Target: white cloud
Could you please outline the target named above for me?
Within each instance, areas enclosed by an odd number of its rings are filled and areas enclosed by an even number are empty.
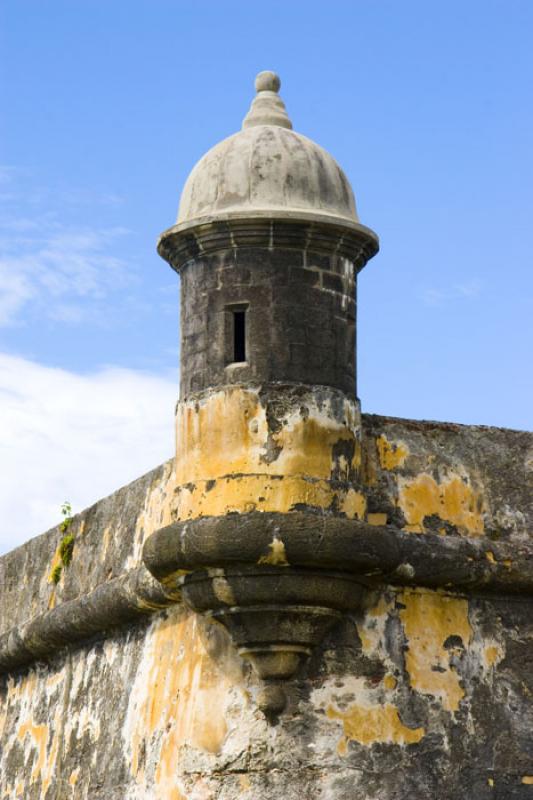
[[[60,520],[60,506],[66,500],[70,501],[75,511],[79,511],[166,460],[174,453],[173,414],[178,390],[177,379],[109,366],[87,376],[46,366],[15,356],[0,354],[0,550],[4,552],[45,531]]]
[[[132,280],[131,270],[124,261],[108,254],[109,246],[128,232],[122,228],[104,230],[70,229],[46,219],[40,221],[19,218],[0,220],[0,326],[18,324],[28,304],[33,303],[47,318],[67,320],[65,310],[69,304],[88,298],[92,301],[85,306],[78,305],[77,312],[69,320],[79,322],[81,317],[96,312],[97,302],[110,291],[125,285]]]

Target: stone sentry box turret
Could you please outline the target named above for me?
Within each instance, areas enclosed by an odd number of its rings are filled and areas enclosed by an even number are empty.
[[[362,515],[364,499],[357,489],[360,460],[360,409],[356,394],[356,274],[378,250],[377,236],[358,221],[351,184],[333,158],[319,146],[294,131],[278,93],[281,81],[273,72],[261,72],[256,79],[257,94],[239,132],[212,148],[191,172],[182,195],[177,224],[162,235],[158,251],[181,276],[181,394],[177,409],[177,463],[180,521],[152,536],[145,548],[145,562],[156,578],[168,584],[188,565],[175,556],[175,544],[194,546],[197,570],[181,581],[191,607],[217,617],[230,631],[242,655],[251,660],[260,676],[270,682],[290,677],[342,611],[357,604],[361,589],[347,573],[302,569],[287,560],[286,545],[294,520],[286,515],[297,511],[300,529],[316,527],[318,514],[351,519]],[[253,560],[239,548],[237,514],[255,515]],[[278,683],[263,692],[260,701],[268,712],[280,711],[286,701]],[[217,523],[214,537],[205,525],[206,518]]]
[[[273,73],[262,73],[243,130],[215,147],[195,167],[184,189],[177,225],[162,235],[159,250],[182,278],[182,357],[176,457],[73,517],[71,558],[54,581],[65,538],[60,525],[0,558],[0,797],[33,800],[118,800],[139,798],[337,800],[359,796],[374,800],[413,797],[435,800],[526,800],[533,787],[532,643],[533,549],[531,543],[531,474],[533,439],[527,432],[360,414],[355,385],[355,288],[357,273],[377,250],[377,237],[358,222],[351,187],[329,154],[292,130]]]

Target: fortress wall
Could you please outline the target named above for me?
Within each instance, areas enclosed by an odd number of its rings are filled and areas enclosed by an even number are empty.
[[[332,630],[288,689],[289,707],[274,725],[269,725],[254,703],[261,684],[238,657],[225,629],[187,610],[174,598],[146,603],[123,625],[92,627],[89,639],[53,646],[54,638],[35,644],[42,622],[35,623],[28,647],[47,646],[47,654],[26,666],[5,672],[0,678],[0,800],[157,798],[208,800],[287,798],[391,800],[403,797],[450,799],[465,796],[511,800],[533,797],[533,619],[530,593],[461,591],[390,585],[370,586],[363,604]],[[529,483],[533,436],[520,432],[363,416],[363,441],[357,490],[365,494],[365,520],[379,538],[384,523],[412,535],[481,542],[490,569],[506,550],[499,568],[522,577],[531,559],[531,493]],[[6,631],[23,631],[28,620],[53,619],[60,609],[72,609],[78,619],[95,612],[86,599],[101,583],[112,587],[128,572],[138,571],[144,538],[175,518],[176,499],[173,461],[167,463],[74,518],[74,555],[57,586],[48,581],[63,533],[55,528],[0,559],[0,662]]]

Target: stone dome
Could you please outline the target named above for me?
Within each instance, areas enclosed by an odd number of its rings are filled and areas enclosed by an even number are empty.
[[[192,170],[183,190],[177,221],[179,229],[215,219],[262,216],[310,218],[326,218],[331,222],[351,227],[360,227],[353,193],[348,179],[333,157],[321,147],[306,137],[294,131],[283,102],[279,96],[280,80],[273,72],[261,72],[256,79],[257,94],[244,121],[242,130],[224,140],[208,151]]]

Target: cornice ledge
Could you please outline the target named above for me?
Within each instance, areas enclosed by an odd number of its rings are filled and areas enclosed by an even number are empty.
[[[368,584],[382,583],[464,591],[480,590],[505,594],[533,595],[533,545],[528,542],[495,542],[483,536],[476,538],[409,533],[392,526],[374,526],[364,522],[338,517],[301,512],[281,513],[254,512],[247,514],[232,514],[173,523],[151,535],[145,544],[143,557],[146,567],[168,590],[177,587],[184,572],[244,565],[262,565],[331,570],[349,573]]]
[[[373,231],[358,222],[351,223],[326,214],[288,212],[282,213],[263,212],[259,211],[245,215],[230,213],[213,217],[205,217],[196,221],[173,226],[164,232],[159,239],[157,248],[160,255],[177,271],[187,262],[221,251],[245,247],[282,248],[294,248],[319,252],[332,253],[352,260],[358,272],[379,250],[379,241]]]

